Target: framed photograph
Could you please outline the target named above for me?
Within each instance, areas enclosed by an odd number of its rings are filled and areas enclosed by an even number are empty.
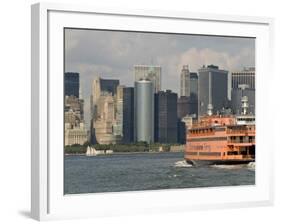
[[[268,18],[176,12],[111,9],[99,9],[83,6],[38,3],[32,6],[32,188],[31,209],[32,217],[39,220],[67,218],[96,217],[199,209],[269,205],[273,203],[273,149],[270,131],[272,122],[269,114],[271,103],[269,99],[271,82],[268,74],[272,74],[273,20]]]

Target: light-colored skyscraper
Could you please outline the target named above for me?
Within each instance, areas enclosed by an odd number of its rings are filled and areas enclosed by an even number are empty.
[[[150,65],[135,65],[134,68],[135,81],[138,81],[142,79],[148,79],[153,82],[154,89],[155,94],[161,90],[161,68],[160,66]]]
[[[91,123],[91,142],[96,144],[97,140],[95,126],[96,124],[100,125],[100,122],[96,122],[102,115],[98,111],[102,111],[102,108],[98,108],[98,107],[103,105],[103,103],[99,102],[99,99],[103,96],[109,96],[113,97],[115,96],[117,91],[117,87],[119,84],[119,80],[105,79],[99,78],[101,77],[96,77],[92,82],[91,104],[91,118],[92,116]],[[104,99],[100,100],[103,101],[103,100]]]
[[[152,81],[151,81],[147,79],[142,79],[144,80],[136,81],[135,84],[135,137],[136,141],[144,141],[148,143],[150,143],[154,142],[154,87]]]
[[[190,73],[188,65],[184,65],[181,71],[180,80],[180,96],[185,96],[189,97],[190,95]]]
[[[124,106],[123,98],[124,90],[125,86],[121,85],[117,86],[116,103],[116,122],[114,128],[114,134],[119,136],[123,136],[123,104]]]
[[[104,92],[99,98],[97,101],[97,104],[96,119],[94,120],[95,136],[97,143],[102,144],[114,144],[118,142],[120,137],[115,135],[114,132],[114,128],[113,128],[116,121],[115,118],[116,111],[115,104],[113,96],[109,93]]]

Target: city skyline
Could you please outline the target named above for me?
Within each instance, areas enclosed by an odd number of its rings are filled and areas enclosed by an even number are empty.
[[[255,38],[250,38],[228,37],[179,34],[148,33],[138,32],[110,31],[94,30],[65,29],[65,72],[78,72],[80,75],[80,86],[85,104],[85,118],[87,126],[89,126],[89,114],[86,113],[90,108],[91,83],[94,78],[99,76],[105,79],[116,79],[120,80],[120,84],[130,87],[134,87],[134,66],[142,64],[147,65],[156,65],[161,67],[162,72],[161,89],[165,90],[169,89],[179,94],[180,92],[180,73],[183,65],[189,65],[190,72],[197,72],[202,65],[213,64],[217,65],[221,68],[229,71],[230,73],[235,70],[241,70],[245,67],[254,66],[255,56]]]

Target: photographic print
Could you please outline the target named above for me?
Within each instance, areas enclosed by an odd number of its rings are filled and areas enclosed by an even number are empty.
[[[241,37],[128,31],[64,28],[64,88],[64,154],[64,194],[71,194],[174,189],[251,185],[255,185],[255,37]]]

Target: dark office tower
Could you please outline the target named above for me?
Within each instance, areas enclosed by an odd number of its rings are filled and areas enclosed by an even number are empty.
[[[191,72],[190,75],[190,94],[192,94],[196,96],[198,96],[198,74],[194,72]]]
[[[178,124],[177,128],[178,136],[178,140],[177,142],[181,144],[185,144],[186,142],[186,130],[185,123],[180,119],[178,119],[177,126]]]
[[[155,133],[156,141],[160,143],[175,143],[178,141],[177,134],[177,94],[172,92],[171,90],[167,90],[166,92],[162,91],[158,92],[155,96],[155,111],[155,124]]]
[[[232,72],[232,78],[231,76],[232,82],[232,89],[238,89],[239,87],[239,85],[244,84],[248,85],[248,88],[251,89],[255,89],[255,67],[250,67],[248,68],[244,68],[242,71]]]
[[[190,101],[190,97],[182,96],[178,99],[177,106],[177,115],[179,119],[180,117],[180,119],[189,114],[190,110],[189,106]]]
[[[194,115],[198,116],[198,74],[194,72],[191,72],[190,75],[190,109],[189,113],[192,114],[196,114]]]
[[[65,74],[64,81],[64,90],[65,96],[74,96],[78,98],[79,98],[79,73],[70,72],[66,72]]]
[[[204,66],[198,70],[199,74],[198,85],[198,110],[199,116],[207,114],[208,108],[213,108],[213,113],[217,113],[219,112],[228,105],[228,71],[222,70],[217,66],[210,65],[206,67]]]
[[[113,94],[111,95],[116,95],[117,89],[118,84],[119,86],[119,80],[109,79],[100,79],[100,81],[101,91],[105,91],[111,93]]]
[[[127,87],[123,88],[123,142],[125,143],[129,143],[134,142],[134,88],[132,87]]]

